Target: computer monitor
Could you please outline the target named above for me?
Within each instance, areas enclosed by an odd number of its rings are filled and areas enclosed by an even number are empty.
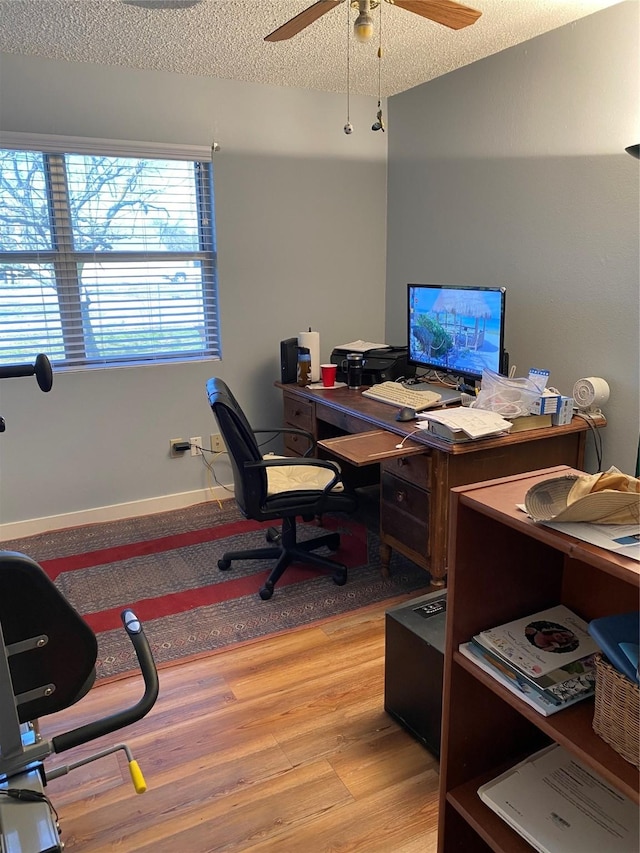
[[[469,385],[481,379],[484,367],[498,373],[507,371],[506,356],[504,348],[505,288],[442,284],[408,284],[408,362],[412,365],[458,377]]]

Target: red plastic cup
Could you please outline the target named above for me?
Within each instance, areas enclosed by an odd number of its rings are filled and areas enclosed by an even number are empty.
[[[322,383],[324,387],[333,387],[336,379],[337,365],[335,364],[321,364],[320,367],[321,371]]]

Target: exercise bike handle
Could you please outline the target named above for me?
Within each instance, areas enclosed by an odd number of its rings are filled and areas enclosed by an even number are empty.
[[[102,719],[82,726],[52,738],[51,743],[53,752],[58,753],[70,749],[134,723],[144,717],[154,705],[159,691],[159,682],[155,662],[141,623],[132,611],[127,608],[121,615],[124,626],[134,647],[137,659],[144,679],[145,691],[141,699],[133,706]]]
[[[53,382],[53,373],[50,361],[45,354],[38,354],[33,365],[23,365],[21,364],[0,366],[0,379],[35,375],[38,385],[42,391],[47,392],[51,390]]]

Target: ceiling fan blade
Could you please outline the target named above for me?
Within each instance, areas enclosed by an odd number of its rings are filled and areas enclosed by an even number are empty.
[[[317,20],[323,15],[345,0],[319,0],[265,37],[265,41],[272,42],[289,39]]]
[[[461,29],[474,23],[481,16],[481,12],[451,0],[388,0],[391,4],[453,29]]]

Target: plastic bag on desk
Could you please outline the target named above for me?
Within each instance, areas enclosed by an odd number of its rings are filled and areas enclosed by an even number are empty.
[[[481,388],[472,406],[476,408],[498,413],[506,418],[514,418],[530,414],[534,403],[540,396],[540,391],[534,382],[527,378],[512,378],[506,377],[485,368],[482,373]]]

